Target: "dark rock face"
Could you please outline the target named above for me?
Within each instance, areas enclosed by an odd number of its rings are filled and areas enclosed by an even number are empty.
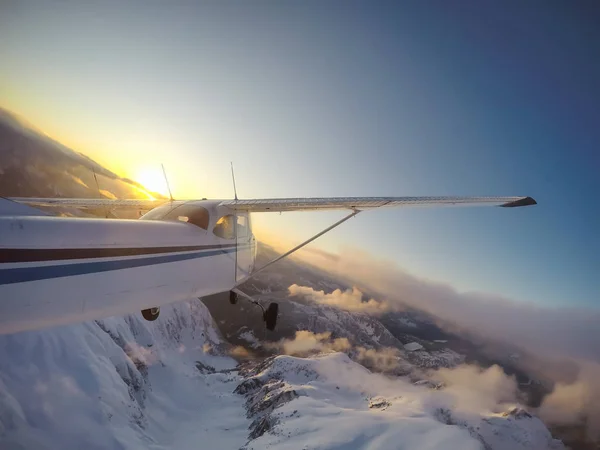
[[[271,357],[259,362],[252,362],[239,366],[239,374],[246,377],[235,389],[234,393],[246,396],[246,401],[245,405],[248,419],[254,419],[249,428],[248,440],[253,440],[274,429],[278,422],[278,419],[272,415],[274,410],[300,396],[291,386],[280,378],[273,378],[271,374],[267,380],[261,378],[262,373],[271,367],[275,358]]]
[[[256,378],[251,378],[244,381],[238,385],[234,391],[235,394],[244,395],[252,394],[261,387],[263,386],[262,381]]]
[[[515,407],[508,411],[503,413],[504,418],[505,417],[512,417],[516,419],[530,418],[534,417],[532,415],[522,408],[516,407]]]
[[[265,385],[259,394],[259,399],[254,398],[252,404],[248,410],[248,415],[251,417],[262,414],[268,415],[271,412],[278,407],[298,397],[299,396],[295,390],[289,389],[286,390],[286,383],[282,382],[276,382],[272,389],[272,390],[277,391],[271,394],[269,390],[270,384]]]
[[[261,360],[253,360],[243,363],[238,366],[239,374],[244,377],[247,378],[255,377],[262,372],[271,366],[272,363],[276,356],[271,356]]]
[[[273,428],[277,424],[277,420],[269,416],[261,416],[253,421],[250,427],[250,432],[248,436],[249,440],[255,439],[261,436]]]
[[[387,400],[383,398],[374,398],[370,400],[369,404],[369,408],[372,409],[379,409],[383,410],[387,409],[387,407],[391,406],[391,403]]]
[[[269,389],[260,389],[256,394],[250,394],[246,403],[247,411],[247,418],[254,418],[249,428],[250,432],[248,436],[249,440],[255,439],[261,436],[266,432],[272,430],[277,423],[277,419],[270,414],[280,406],[291,401],[299,396],[297,392],[291,389],[285,390],[284,383],[279,381],[277,392],[270,394],[263,392]]]
[[[196,368],[201,372],[199,373],[208,374],[214,373],[216,372],[214,368],[211,366],[203,363],[199,361],[196,361]]]

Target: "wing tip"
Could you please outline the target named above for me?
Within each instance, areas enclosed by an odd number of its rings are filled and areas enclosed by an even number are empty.
[[[537,205],[537,201],[531,197],[527,196],[529,197],[524,197],[517,200],[500,205],[502,207],[517,207],[528,206]]]

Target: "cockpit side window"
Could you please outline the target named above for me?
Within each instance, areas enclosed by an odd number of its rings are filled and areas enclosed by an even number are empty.
[[[170,205],[165,205],[155,208],[140,218],[146,220],[167,220],[165,221],[177,220],[189,223],[197,226],[207,231],[209,225],[210,217],[208,210],[201,206],[185,204],[173,207]]]
[[[235,239],[235,227],[236,223],[234,215],[227,215],[220,218],[217,222],[213,230],[213,232],[215,235],[224,239]]]
[[[248,235],[249,228],[248,223],[248,217],[245,215],[237,215],[237,237],[240,238],[246,238]]]

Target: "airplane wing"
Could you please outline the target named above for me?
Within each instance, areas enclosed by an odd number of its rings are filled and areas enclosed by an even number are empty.
[[[417,206],[491,206],[514,207],[534,205],[538,203],[532,197],[333,197],[329,198],[293,198],[271,199],[225,200],[219,204],[234,210],[252,212],[312,211],[317,210],[364,210],[382,208]],[[49,198],[30,198],[16,197],[7,199],[34,207],[69,207],[81,209],[96,209],[100,208],[150,210],[169,200],[115,199]]]
[[[60,198],[30,198],[16,197],[7,199],[34,207],[70,207],[80,209],[96,209],[100,208],[117,209],[151,210],[169,200],[156,200],[130,199],[126,200],[114,199],[108,199]]]
[[[317,210],[363,210],[381,208],[418,206],[487,206],[516,207],[534,205],[538,203],[531,197],[338,197],[336,198],[297,198],[275,199],[227,200],[219,204],[234,210],[252,212],[312,211]]]

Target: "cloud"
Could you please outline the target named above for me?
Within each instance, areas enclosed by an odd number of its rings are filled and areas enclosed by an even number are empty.
[[[148,366],[160,362],[157,354],[150,349],[142,346],[138,344],[134,341],[128,341],[124,343],[124,347],[123,349],[131,361],[136,365],[141,364]]]
[[[343,291],[337,289],[329,294],[322,291],[317,291],[310,287],[300,286],[293,284],[288,289],[290,295],[295,295],[302,296],[322,304],[335,307],[349,311],[358,312],[362,312],[375,315],[383,313],[389,310],[389,306],[387,302],[370,299],[367,301],[363,301],[363,294],[357,287]]]
[[[557,383],[552,393],[545,398],[538,411],[541,418],[549,424],[561,424],[566,425],[585,424],[588,437],[593,440],[600,441],[600,364],[583,364],[580,372],[576,381],[572,383]]]
[[[401,367],[401,353],[397,348],[385,347],[381,349],[369,349],[362,347],[357,347],[356,350],[357,353],[355,359],[366,367],[380,372],[387,373],[392,372]]]
[[[452,394],[454,399],[458,404],[459,409],[463,410],[474,411],[488,410],[496,412],[506,409],[506,405],[519,402],[517,382],[514,378],[505,374],[501,367],[494,365],[486,369],[473,365],[464,364],[454,368],[442,368],[436,371],[432,377],[435,381],[443,383],[445,392]]]
[[[367,348],[360,346],[352,346],[347,338],[341,338],[331,339],[331,332],[316,333],[306,330],[296,331],[294,339],[283,339],[274,344],[267,344],[267,348],[292,356],[307,356],[313,354],[320,353],[341,352],[349,354],[352,358],[366,367],[377,372],[392,373],[400,369],[404,369],[410,365],[403,360],[401,351],[397,348],[385,347],[378,349]]]
[[[424,375],[417,370],[420,379],[427,378],[441,385],[443,393],[432,396],[425,396],[421,399],[431,410],[445,408],[477,415],[483,411],[502,412],[520,402],[518,387],[514,377],[506,375],[497,364],[486,369],[473,365],[464,364],[454,368],[442,368]],[[391,374],[409,364],[404,360],[402,351],[396,348],[386,347],[379,349],[366,348],[361,346],[352,346],[346,338],[331,339],[331,332],[315,333],[305,330],[297,331],[293,339],[283,339],[273,345],[272,349],[293,356],[305,357],[319,353],[343,352],[367,368],[383,374]],[[382,386],[386,386],[398,378],[380,378],[385,381]],[[334,378],[338,378],[342,375],[337,373]]]
[[[254,356],[249,350],[244,347],[240,346],[236,346],[229,350],[229,355],[236,359],[244,360],[248,359],[252,359]]]
[[[118,197],[116,195],[109,191],[104,189],[100,189],[99,192],[105,197],[111,199],[115,199],[115,201]]]
[[[78,177],[69,173],[66,173],[70,178],[78,184],[84,187],[89,189],[88,185],[84,182]]]
[[[303,248],[302,247],[302,252],[305,253],[310,253],[324,258],[330,261],[332,261],[337,262],[340,258],[340,256],[336,254],[325,251],[315,247],[308,246]]]
[[[536,352],[550,356],[562,355],[600,362],[600,326],[600,311],[589,309],[565,308],[546,308],[523,302],[518,302],[496,295],[477,292],[459,292],[450,285],[420,278],[410,274],[390,261],[376,259],[362,251],[345,249],[335,261],[330,258],[324,259],[312,252],[303,256],[307,261],[351,283],[357,283],[374,296],[385,298],[385,308],[401,311],[409,307],[426,312],[441,320],[441,324],[449,324],[464,330],[475,332],[492,339],[511,343]],[[318,301],[350,310],[353,306],[344,306],[344,301],[354,306],[357,302],[357,295],[325,294],[318,291],[314,293],[302,289],[304,294]],[[382,303],[373,299],[373,303]]]
[[[379,374],[367,372],[340,373],[337,366],[329,375],[340,383],[365,391],[389,396],[398,382],[404,383],[406,394],[438,420],[450,420],[459,423],[474,423],[487,413],[506,413],[523,404],[525,399],[519,389],[515,377],[507,375],[500,366],[496,365],[486,368],[468,364],[463,364],[454,368],[442,368],[424,373],[415,368],[408,379],[419,380],[428,379],[439,385],[435,390],[425,390],[420,386],[406,385],[407,379],[387,376],[405,368],[406,362],[402,351],[396,348],[371,349],[359,346],[353,347],[346,338],[332,339],[330,332],[318,333],[302,330],[296,332],[293,339],[283,339],[276,343],[269,344],[271,349],[288,355],[304,357],[324,353],[343,352],[359,363]],[[600,439],[600,406],[595,403],[600,396],[600,384],[594,380],[600,380],[600,366],[590,364],[575,383],[558,384],[552,394],[547,397],[539,409],[533,412],[550,425],[586,425],[588,439]],[[327,372],[327,364],[319,372]]]
[[[285,354],[295,356],[305,356],[313,353],[342,352],[347,351],[352,347],[347,338],[343,338],[331,339],[331,333],[327,332],[323,333],[315,333],[305,330],[296,331],[294,339],[283,339],[275,344],[275,348],[279,349]]]
[[[439,325],[451,331],[463,331],[494,341],[515,345],[528,353],[518,363],[529,373],[540,379],[556,383],[554,390],[545,400],[538,413],[549,423],[562,424],[585,424],[590,438],[600,439],[600,407],[596,406],[600,395],[600,310],[564,307],[560,308],[543,307],[524,302],[519,302],[497,295],[478,292],[460,292],[449,285],[417,277],[400,268],[393,262],[374,258],[365,252],[351,249],[346,249],[334,257],[326,257],[314,252],[302,253],[302,259],[350,283],[358,284],[375,298],[385,298],[386,307],[392,311],[401,311],[409,308],[425,312],[437,319]],[[321,300],[326,303],[347,309],[341,302],[357,303],[356,296],[338,294],[328,298],[326,293],[306,293]],[[468,387],[461,398],[470,397]],[[494,374],[482,373],[483,379]],[[459,372],[462,377],[468,378],[467,374]]]

